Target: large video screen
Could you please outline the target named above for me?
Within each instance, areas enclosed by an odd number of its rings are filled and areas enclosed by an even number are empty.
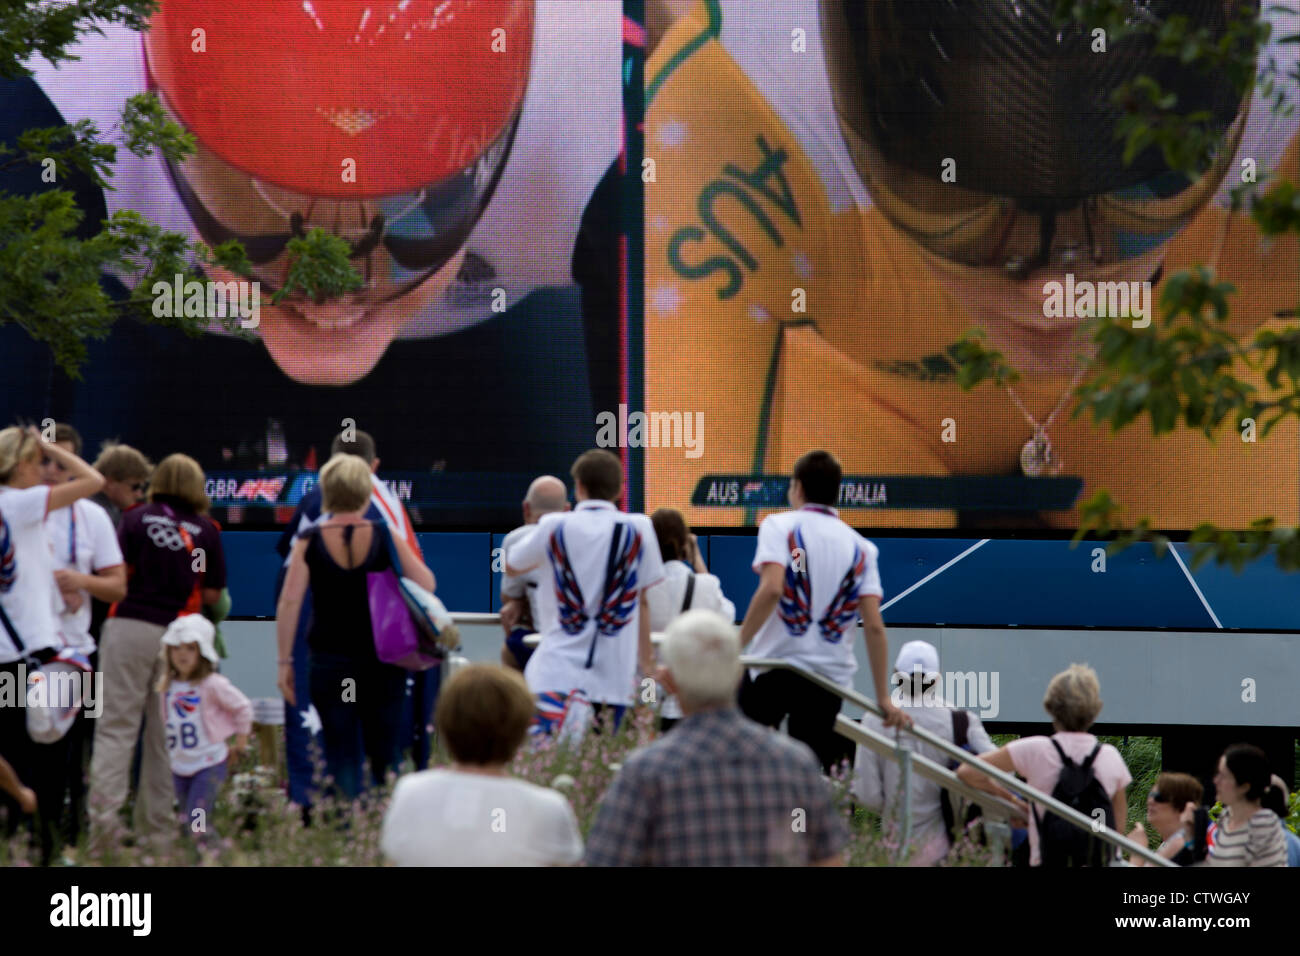
[[[1073,529],[1083,501],[1106,488],[1131,522],[1147,515],[1158,528],[1177,531],[1208,521],[1237,528],[1264,514],[1294,524],[1300,517],[1300,432],[1292,420],[1261,440],[1242,422],[1226,421],[1213,443],[1186,426],[1155,439],[1145,417],[1114,435],[1073,411],[1072,391],[1092,366],[1096,345],[1078,331],[1103,299],[1111,314],[1159,320],[1157,305],[1167,277],[1201,263],[1237,287],[1228,327],[1248,342],[1256,329],[1293,324],[1299,294],[1300,248],[1290,239],[1265,244],[1245,211],[1231,211],[1230,192],[1247,166],[1298,177],[1297,114],[1276,113],[1259,93],[1244,100],[1214,77],[1186,78],[1165,63],[1094,51],[1089,34],[1046,29],[1042,6],[778,0],[699,2],[670,28],[646,64],[645,152],[655,177],[645,188],[645,406],[697,424],[688,444],[675,435],[646,449],[646,506],[686,505],[696,526],[751,525],[785,503],[786,477],[799,455],[817,446],[837,453],[846,471],[839,504],[857,527],[887,529]],[[1190,107],[1201,103],[1223,130],[1214,163],[1199,180],[1172,173],[1148,152],[1125,164],[1113,110],[1088,92],[1142,70],[1158,74]],[[954,344],[976,327],[1022,376],[1018,385],[959,388]],[[1282,75],[1295,70],[1297,15],[1271,10],[1273,38],[1258,56]],[[1201,17],[1212,29],[1230,4],[1140,4]],[[1236,372],[1262,386],[1262,370]]]
[[[826,447],[844,462],[843,517],[864,530],[1070,531],[1093,493],[1108,489],[1128,519],[1179,532],[1206,520],[1240,528],[1261,514],[1300,524],[1300,424],[1291,419],[1269,434],[1226,420],[1214,442],[1186,426],[1155,438],[1145,417],[1114,434],[1073,413],[1073,389],[1096,368],[1083,319],[1100,308],[1159,321],[1158,303],[1171,275],[1200,264],[1236,287],[1228,328],[1241,338],[1293,323],[1300,298],[1300,245],[1290,237],[1267,243],[1231,197],[1245,167],[1300,178],[1299,112],[1278,113],[1260,92],[1242,99],[1213,77],[1192,82],[1156,60],[1091,50],[1088,36],[1045,30],[1042,5],[971,8],[946,3],[824,0],[657,0],[649,4],[643,116],[623,116],[623,85],[632,75],[620,0],[419,0],[369,5],[337,0],[287,4],[166,0],[145,33],[113,27],[76,45],[77,59],[1,86],[0,142],[27,129],[86,120],[112,131],[125,98],[149,90],[196,140],[195,154],[177,163],[119,148],[111,190],[67,180],[90,226],[123,209],[209,245],[239,239],[262,291],[255,323],[235,336],[215,316],[202,336],[128,318],[117,322],[70,378],[14,316],[0,324],[0,421],[70,421],[85,436],[87,458],[108,438],[133,444],[153,459],[184,451],[204,466],[217,516],[230,528],[280,524],[313,481],[336,433],[354,427],[375,437],[380,471],[423,528],[511,527],[528,482],[541,473],[562,475],[585,448],[609,446],[625,458],[631,508],[678,507],[695,527],[751,526],[785,504],[789,470],[802,452]],[[1169,172],[1146,152],[1124,163],[1113,110],[1094,94],[1136,72],[1153,72],[1222,127],[1214,163],[1197,179]],[[344,240],[362,285],[341,297],[276,296],[288,278],[288,244],[316,227]],[[959,386],[956,342],[974,328],[1022,374],[1014,385]],[[1268,7],[1273,36],[1257,57],[1281,78],[1298,68],[1300,16]],[[53,188],[35,167],[0,168],[0,189],[23,193]],[[1147,4],[1221,25],[1225,3]],[[188,293],[178,286],[159,306],[188,310]],[[238,277],[210,267],[207,285],[223,287]],[[105,288],[125,296],[123,277],[105,276]],[[1263,386],[1264,369],[1235,371]]]
[[[127,442],[156,461],[173,452],[189,453],[205,468],[215,513],[229,528],[282,522],[329,455],[332,437],[350,427],[375,437],[380,470],[421,526],[512,525],[529,480],[541,473],[565,474],[573,458],[592,444],[595,409],[617,405],[624,357],[618,331],[622,279],[617,239],[622,138],[622,4],[600,0],[428,0],[371,4],[337,0],[290,3],[166,0],[144,34],[115,26],[76,45],[72,63],[34,63],[35,77],[3,84],[0,141],[12,142],[22,129],[90,120],[112,132],[125,98],[150,89],[197,142],[195,153],[179,163],[118,149],[112,190],[70,183],[90,225],[123,208],[213,247],[232,238],[242,241],[260,286],[258,313],[243,337],[224,331],[216,317],[201,337],[126,318],[91,347],[78,379],[67,376],[16,321],[0,325],[0,420],[70,421],[84,436],[89,460],[106,438]],[[299,292],[272,303],[286,279],[288,242],[318,227],[345,240],[362,283],[354,292],[321,301]],[[33,169],[0,171],[0,188],[15,192],[53,188]],[[162,308],[186,308],[189,292],[160,295]],[[241,278],[210,267],[205,279],[218,285]]]

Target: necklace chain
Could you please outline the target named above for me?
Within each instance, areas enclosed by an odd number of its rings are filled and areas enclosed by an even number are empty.
[[[1028,411],[1017,395],[1013,387],[1009,385],[1004,386],[1010,397],[1017,408],[1033,428],[1036,435],[1045,434],[1060,412],[1071,394],[1079,384],[1087,370],[1088,365],[1083,365],[1076,374],[1073,380],[1059,399],[1056,405],[1046,419],[1040,424]]]

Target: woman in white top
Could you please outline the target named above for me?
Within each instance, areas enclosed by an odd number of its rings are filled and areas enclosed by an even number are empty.
[[[63,602],[55,582],[53,562],[44,526],[47,514],[98,492],[105,482],[101,474],[75,455],[44,440],[35,428],[12,427],[0,430],[0,508],[9,530],[15,571],[11,588],[0,593],[0,670],[26,692],[26,672],[52,659],[63,648],[58,625]],[[28,733],[26,707],[0,707],[0,740],[5,748],[5,755],[20,778],[29,782],[36,793],[41,859],[47,865],[53,856],[55,831],[63,803],[54,796],[62,793],[67,752],[65,748],[38,748]],[[44,484],[42,473],[43,454],[63,465],[73,478],[55,488]],[[18,816],[10,802],[10,832],[16,827]],[[9,797],[0,794],[0,801],[9,802]]]
[[[1225,807],[1217,822],[1205,865],[1217,867],[1286,867],[1286,844],[1280,819],[1286,813],[1280,790],[1272,782],[1267,756],[1260,748],[1247,744],[1235,744],[1227,749],[1220,759],[1214,781],[1217,798]],[[1183,813],[1183,823],[1188,829],[1192,826],[1191,807]]]
[[[381,850],[391,863],[402,866],[525,866],[572,865],[581,860],[584,849],[573,810],[561,793],[510,777],[506,767],[526,738],[535,714],[535,700],[521,674],[497,665],[473,664],[455,673],[441,690],[435,716],[438,735],[452,755],[452,766],[409,774],[399,779],[382,828]]]
[[[689,529],[681,513],[675,509],[660,508],[651,517],[664,563],[664,579],[646,592],[652,632],[662,633],[677,615],[693,609],[715,611],[730,621],[735,621],[735,605],[723,595],[720,580],[709,572],[699,552],[697,538]],[[667,731],[682,717],[682,712],[675,698],[660,689],[660,730]]]

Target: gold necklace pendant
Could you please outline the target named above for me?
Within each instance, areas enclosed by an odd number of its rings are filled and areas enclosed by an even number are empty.
[[[1023,474],[1028,477],[1039,477],[1055,475],[1059,469],[1059,463],[1054,456],[1052,446],[1045,428],[1036,428],[1032,437],[1023,445],[1020,455],[1020,465]]]

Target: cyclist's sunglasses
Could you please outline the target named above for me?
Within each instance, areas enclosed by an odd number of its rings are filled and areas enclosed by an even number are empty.
[[[517,112],[496,140],[475,161],[448,178],[414,192],[357,201],[344,201],[308,196],[258,182],[200,145],[194,155],[183,163],[166,162],[168,172],[182,202],[199,231],[211,245],[238,239],[252,263],[264,266],[283,254],[290,239],[304,237],[309,229],[319,225],[349,239],[351,258],[363,257],[382,244],[398,265],[409,271],[430,274],[442,267],[464,246],[492,196],[506,166],[519,121]],[[220,213],[201,194],[220,196]]]

